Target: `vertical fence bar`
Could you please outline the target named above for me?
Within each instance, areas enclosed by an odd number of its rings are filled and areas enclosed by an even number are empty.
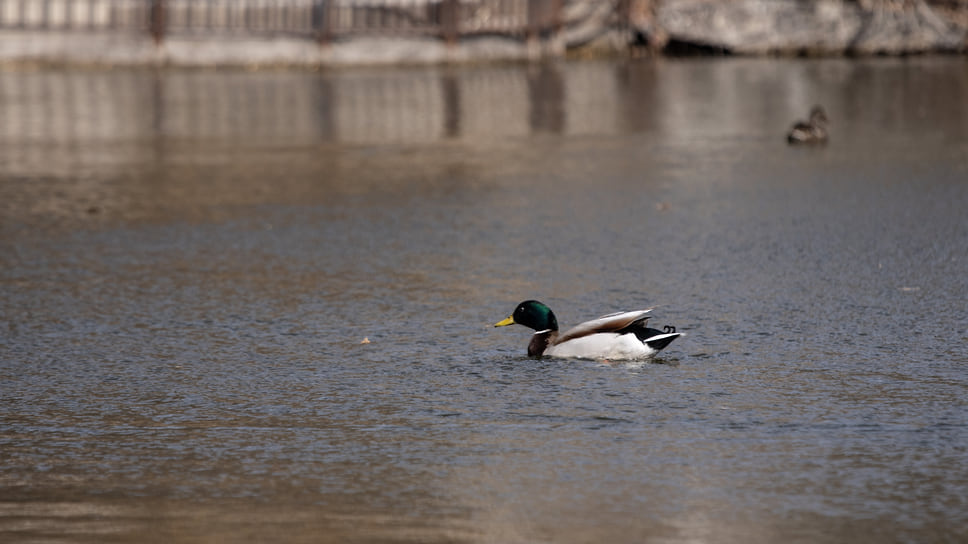
[[[97,28],[97,20],[96,3],[92,2],[87,4],[87,27],[92,30]]]
[[[553,32],[556,36],[561,33],[563,25],[563,0],[552,0],[552,8],[553,14],[550,23]]]
[[[629,0],[620,0],[616,8],[618,19],[618,25],[622,32],[626,32],[631,28],[630,24],[632,7],[632,2]]]
[[[442,0],[440,5],[441,33],[444,40],[449,46],[455,46],[458,40],[460,30],[459,25],[459,0]]]
[[[541,20],[545,5],[545,0],[530,0],[526,2],[526,40],[531,43],[537,39],[541,26]]]
[[[317,40],[320,45],[325,45],[332,41],[335,28],[333,21],[335,14],[335,7],[331,5],[331,0],[316,0],[312,6],[312,19],[311,24]]]
[[[50,26],[50,5],[49,0],[42,0],[41,16],[40,27],[47,30]]]
[[[149,28],[156,45],[160,44],[164,38],[166,22],[165,20],[166,14],[166,4],[167,0],[151,0],[149,20]]]

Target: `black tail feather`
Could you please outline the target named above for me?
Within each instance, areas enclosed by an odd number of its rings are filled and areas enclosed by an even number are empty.
[[[664,333],[660,331],[654,331],[658,334],[663,335],[668,335],[654,340],[646,339],[642,341],[651,348],[660,351],[681,335],[681,333]]]
[[[682,333],[677,333],[675,327],[667,326],[662,330],[651,328],[645,326],[645,320],[643,319],[618,332],[624,333],[633,332],[639,340],[655,350],[661,350],[667,346],[674,340],[679,337]],[[656,336],[661,337],[651,341]]]

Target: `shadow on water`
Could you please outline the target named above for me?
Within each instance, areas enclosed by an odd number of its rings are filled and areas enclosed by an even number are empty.
[[[0,482],[0,540],[183,542],[221,540],[486,542],[959,540],[967,534],[967,281],[968,74],[960,57],[857,60],[699,59],[310,72],[0,70]],[[525,358],[529,329],[491,327],[526,297],[545,300],[565,327],[614,310],[656,306],[654,324],[688,332],[651,363],[629,364]],[[815,103],[823,104],[832,120],[829,146],[788,148],[783,133]]]

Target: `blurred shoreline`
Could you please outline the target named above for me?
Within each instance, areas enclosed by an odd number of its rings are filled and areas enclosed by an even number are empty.
[[[138,3],[50,0],[48,9],[31,11],[22,3],[0,0],[0,66],[57,66],[300,67],[313,68],[379,65],[412,65],[523,61],[568,57],[720,55],[806,57],[866,56],[900,56],[916,54],[962,54],[968,51],[968,0],[729,0],[535,0],[511,3],[494,0],[360,0],[324,3],[319,0],[277,0],[273,3],[215,1],[203,4],[156,0]]]

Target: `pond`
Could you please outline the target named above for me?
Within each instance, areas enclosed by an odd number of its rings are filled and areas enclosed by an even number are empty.
[[[959,56],[901,59],[658,59],[328,71],[2,70],[0,77],[0,533],[4,542],[733,542],[956,541],[968,538],[968,66]],[[528,359],[529,328],[491,326],[531,297],[549,304],[563,327],[613,311],[654,307],[652,326],[672,325],[685,334],[650,362]],[[816,102],[828,111],[831,139],[825,146],[787,146],[784,132]]]

